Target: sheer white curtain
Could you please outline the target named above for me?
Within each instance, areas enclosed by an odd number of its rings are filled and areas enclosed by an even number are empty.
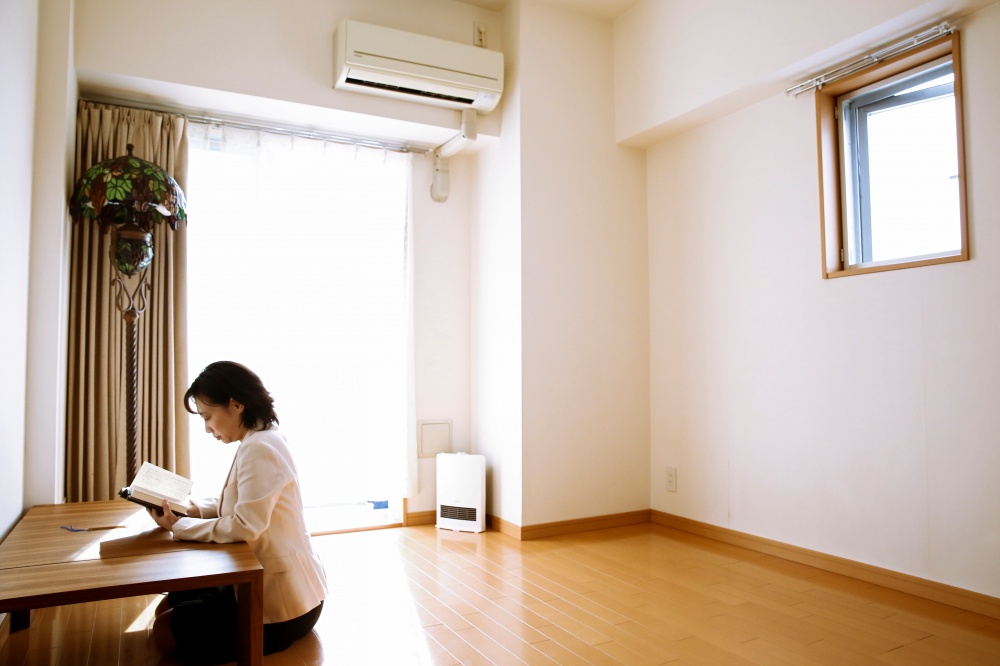
[[[410,155],[246,129],[192,123],[189,127],[190,161],[188,184],[189,366],[192,379],[212,360],[233,360],[247,365],[258,374],[273,395],[280,425],[294,452],[307,506],[407,498],[416,483],[415,425],[412,412],[410,215]],[[235,450],[205,435],[200,418],[192,418],[192,472],[198,494],[218,493]]]

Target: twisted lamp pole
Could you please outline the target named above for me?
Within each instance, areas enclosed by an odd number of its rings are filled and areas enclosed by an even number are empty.
[[[99,223],[102,235],[111,230],[110,259],[117,274],[113,282],[116,286],[115,304],[126,324],[126,418],[127,483],[131,483],[137,473],[140,461],[138,442],[138,319],[147,307],[147,293],[146,271],[153,258],[153,226],[163,221],[176,231],[181,220],[186,220],[186,204],[184,194],[172,176],[158,166],[132,155],[133,145],[128,143],[127,154],[96,164],[86,171],[77,183],[69,206],[75,222],[90,220]],[[135,288],[129,292],[124,279],[136,276],[140,278]]]
[[[127,326],[126,335],[126,415],[128,420],[126,424],[127,476],[129,483],[135,478],[139,465],[138,436],[138,323],[139,317],[145,310],[147,303],[146,292],[149,286],[145,279],[145,270],[141,272],[140,282],[130,295],[121,274],[114,279],[117,289],[115,300],[116,307],[120,311]]]

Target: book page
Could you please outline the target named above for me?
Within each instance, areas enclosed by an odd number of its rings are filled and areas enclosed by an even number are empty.
[[[186,499],[193,485],[193,481],[148,462],[144,462],[131,486],[132,490],[140,490],[157,495],[181,504],[186,504]]]

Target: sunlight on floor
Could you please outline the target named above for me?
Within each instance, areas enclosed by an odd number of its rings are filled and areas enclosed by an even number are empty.
[[[152,625],[155,615],[155,611],[162,599],[164,595],[150,595],[146,598],[148,601],[145,606],[136,608],[136,616],[125,630],[125,633],[146,633]]]
[[[390,531],[362,532],[318,538],[314,540],[326,567],[330,594],[316,629],[323,637],[324,645],[337,647],[337,662],[361,666],[395,664],[434,664],[426,644],[426,637],[395,542],[397,537]]]

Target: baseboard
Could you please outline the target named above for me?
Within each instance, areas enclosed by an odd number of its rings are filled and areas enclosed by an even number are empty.
[[[646,523],[650,522],[650,509],[638,511],[548,523],[526,526],[520,526],[519,531],[519,540],[528,540],[590,531]]]
[[[425,511],[406,513],[403,522],[404,526],[410,526],[431,524],[435,524],[436,520],[436,511],[433,510],[429,511]]]
[[[486,519],[487,527],[500,532],[517,540],[521,540],[521,526],[515,524],[492,515],[487,514]]]
[[[823,553],[716,526],[658,511],[651,510],[651,522],[664,526],[809,566],[825,571],[842,575],[994,618],[1000,619],[1000,599],[971,591]]]

